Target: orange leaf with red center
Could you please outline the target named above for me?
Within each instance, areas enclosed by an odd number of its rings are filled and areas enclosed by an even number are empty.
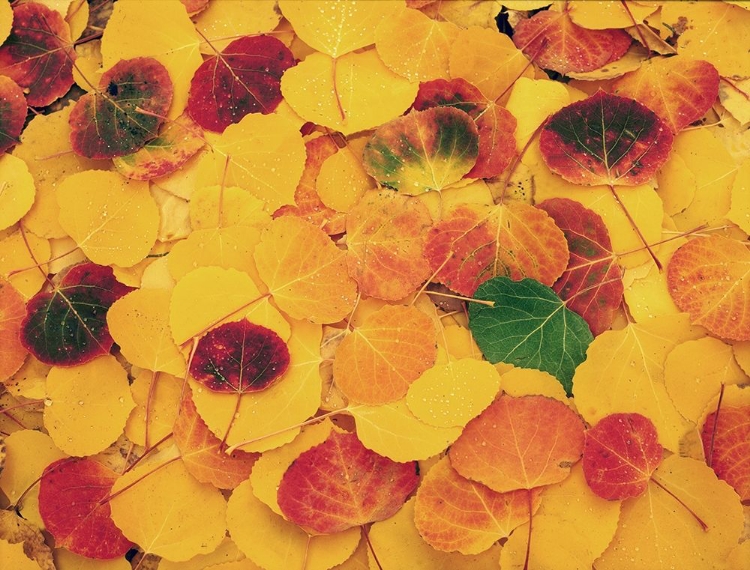
[[[750,500],[750,406],[736,407],[726,406],[708,415],[705,422],[701,433],[704,452],[709,465],[720,479],[724,480],[735,489],[744,503]]]
[[[231,42],[221,53],[206,60],[196,71],[191,82],[188,111],[193,119],[203,128],[216,132],[223,132],[229,124],[237,123],[248,113],[260,113],[267,114],[273,112],[282,100],[280,84],[283,73],[296,62],[292,53],[280,40],[270,36],[245,36]]]
[[[41,478],[39,492],[39,510],[45,525],[54,538],[56,547],[63,547],[86,558],[109,559],[122,557],[133,545],[113,522],[108,497],[119,475],[107,467],[91,459],[73,459],[63,458],[47,466]]]
[[[217,392],[233,392],[239,394],[264,390],[268,388],[284,374],[290,362],[290,356],[287,346],[277,333],[263,326],[244,320],[226,323],[210,331],[201,338],[193,355],[190,366],[190,375],[211,390]]]
[[[599,215],[577,202],[564,198],[553,198],[540,203],[537,207],[547,212],[564,234],[568,244],[570,256],[566,270],[554,284],[553,289],[565,303],[568,308],[582,316],[595,336],[609,329],[614,318],[615,312],[621,303],[623,292],[622,271],[616,263],[607,227]]]
[[[282,513],[291,521],[310,532],[321,534],[329,534],[388,518],[398,511],[419,482],[417,462],[398,463],[377,454],[364,447],[355,434],[333,431],[326,441],[301,454],[284,474],[278,490],[278,500]]]
[[[619,500],[638,496],[645,492],[652,474],[661,463],[664,450],[659,443],[656,428],[651,420],[639,414],[632,413],[607,415],[593,427],[587,431],[583,453],[583,467],[586,480],[589,486],[596,495],[609,500]]]
[[[421,84],[413,108],[418,111],[434,107],[452,107],[466,112],[474,121],[478,129],[479,141],[479,149],[476,162],[470,171],[466,174],[466,178],[489,178],[498,175],[506,169],[515,155],[516,145],[514,134],[517,122],[514,116],[504,108],[487,99],[478,88],[462,78],[457,78],[450,81],[438,79]]]
[[[432,467],[425,476],[416,495],[414,522],[422,538],[436,550],[445,551],[457,551],[467,555],[483,552],[499,540],[508,537],[514,529],[528,521],[530,514],[530,503],[534,500],[533,509],[539,506],[539,494],[528,490],[518,490],[500,494],[479,483],[473,482],[461,476],[452,468],[449,460],[444,458]],[[530,492],[535,494],[533,499],[529,497]]]
[[[4,152],[17,144],[25,123],[27,111],[27,106],[25,97],[21,88],[11,79],[5,76],[0,75],[0,152]]]
[[[69,26],[60,13],[40,3],[31,2],[16,5],[13,10],[13,27],[10,35],[0,48],[0,74],[10,77],[21,87],[29,90],[27,97],[28,104],[35,107],[40,107],[48,105],[68,92],[74,81],[72,71],[76,55],[72,45]]]
[[[424,234],[432,225],[432,219],[426,206],[418,200],[389,190],[368,192],[347,215],[347,264],[349,275],[356,280],[362,294],[386,300],[398,300],[415,291],[430,274],[430,268],[424,254]]]
[[[614,93],[637,100],[652,110],[667,123],[675,134],[691,123],[701,118],[712,106],[717,99],[719,87],[719,74],[715,67],[706,61],[692,60],[680,56],[667,58],[653,58],[643,63],[639,69],[624,76],[614,83],[612,88]]]
[[[238,450],[230,454],[225,453],[220,440],[209,429],[200,416],[188,391],[183,398],[181,407],[173,428],[174,439],[186,468],[199,482],[211,484],[220,489],[233,489],[248,478],[255,462],[259,455]]]
[[[506,276],[517,281],[527,276],[550,286],[557,280],[566,268],[569,254],[564,234],[544,211],[529,205],[517,202],[492,207],[471,205],[461,205],[452,210],[427,233],[425,252],[431,268],[436,274],[435,280],[463,295],[471,296],[480,284],[496,276]]]
[[[673,136],[669,128],[654,112],[635,100],[608,94],[600,90],[593,96],[565,107],[550,117],[542,130],[540,137],[540,148],[544,161],[551,170],[571,183],[585,185],[616,184],[634,186],[648,182],[666,161],[672,146]]]
[[[337,349],[333,365],[333,374],[337,387],[352,401],[374,405],[395,401],[406,395],[409,387],[420,375],[434,364],[437,354],[435,327],[429,317],[414,307],[387,305],[366,318],[363,323],[344,339]]]
[[[571,72],[586,72],[598,69],[606,64],[621,58],[627,51],[632,41],[631,37],[622,30],[607,29],[603,30],[592,30],[580,27],[574,23],[566,12],[556,12],[549,10],[537,13],[529,19],[521,20],[514,29],[513,43],[539,66],[563,74]]]
[[[747,306],[750,293],[750,253],[744,243],[717,235],[704,237],[696,237],[679,248],[672,257],[667,269],[667,284],[672,298],[681,311],[689,313],[693,323],[706,327],[712,334],[731,340],[750,340],[750,311]]]
[[[16,372],[22,365],[28,353],[20,340],[21,325],[26,313],[25,301],[22,295],[8,282],[0,277],[0,382],[4,381]]]
[[[449,455],[452,465],[460,475],[483,484],[500,493],[521,489],[530,489],[559,482],[566,478],[570,469],[581,457],[584,445],[584,424],[580,417],[562,402],[542,396],[513,397],[503,394],[476,418],[468,423],[462,434],[450,449]]]

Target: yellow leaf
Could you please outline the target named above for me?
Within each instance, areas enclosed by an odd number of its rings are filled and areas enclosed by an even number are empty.
[[[165,66],[168,71],[174,87],[174,94],[168,118],[174,119],[183,113],[186,105],[191,81],[195,71],[203,61],[199,50],[200,38],[182,3],[178,0],[127,0],[116,4],[107,24],[102,39],[101,49],[104,69],[108,69],[121,60],[139,57],[153,57]]]
[[[750,233],[750,160],[746,160],[741,165],[732,186],[731,195],[731,206],[726,218],[735,223],[746,233]]]
[[[427,459],[443,451],[458,438],[462,431],[461,427],[451,427],[443,428],[428,425],[413,416],[404,399],[392,403],[375,406],[351,406],[348,410],[355,420],[357,436],[366,447],[379,454],[398,462]]]
[[[577,0],[569,2],[567,9],[571,19],[576,24],[584,28],[595,30],[618,28],[628,28],[635,25],[634,21],[640,23],[658,9],[651,3],[630,2],[627,6],[627,10],[620,2],[608,1],[593,3]]]
[[[322,360],[319,353],[322,331],[320,326],[301,321],[295,321],[292,326],[292,334],[288,341],[290,364],[285,374],[274,385],[263,391],[243,394],[236,409],[237,395],[212,392],[191,381],[193,400],[200,415],[211,430],[221,439],[225,437],[229,446],[248,441],[252,442],[239,447],[244,451],[264,451],[278,447],[292,440],[299,431],[299,424],[312,417],[320,406],[322,388],[319,367]]]
[[[222,563],[233,562],[243,560],[247,560],[244,555],[230,538],[226,537],[222,542],[215,550],[208,554],[203,555],[199,554],[187,561],[181,562],[174,562],[162,559],[159,563],[159,570],[205,570],[209,568],[215,569],[215,565]]]
[[[57,570],[131,570],[131,566],[125,558],[121,558],[108,560],[94,559],[87,558],[73,553],[63,548],[59,548],[55,550],[54,557]]]
[[[56,445],[67,454],[77,456],[92,455],[104,450],[122,434],[128,417],[135,404],[131,396],[127,374],[113,356],[105,355],[79,366],[65,368],[53,366],[47,377],[47,397],[45,401],[44,418],[45,426]]]
[[[355,281],[348,276],[345,252],[337,248],[324,232],[300,218],[286,216],[274,220],[263,233],[260,244],[255,249],[255,261],[259,275],[268,288],[280,309],[295,319],[305,319],[320,323],[334,323],[345,317],[354,307],[357,290]]]
[[[569,477],[562,482],[545,488],[541,497],[541,506],[532,519],[532,539],[528,568],[554,568],[558,570],[576,570],[592,567],[593,563],[608,546],[617,528],[620,510],[620,502],[605,500],[595,495],[589,488],[584,478],[580,462],[572,469]],[[524,524],[515,530],[501,551],[500,562],[503,570],[519,570],[524,568],[528,536],[528,524]]]
[[[14,570],[39,570],[39,565],[24,554],[24,543],[18,543],[12,544],[5,540],[0,539],[0,560],[3,560],[3,565]]]
[[[323,162],[315,183],[315,187],[322,203],[326,206],[339,212],[347,212],[355,206],[366,192],[376,187],[375,181],[366,173],[362,164],[362,157],[361,150],[357,155],[349,147],[340,150]]]
[[[433,20],[417,9],[403,8],[382,21],[375,30],[376,47],[378,54],[389,69],[413,82],[426,81],[440,78],[449,79],[449,58],[451,46],[460,32],[460,28],[451,22]]]
[[[360,539],[360,529],[355,527],[339,533],[328,535],[310,536],[297,526],[276,514],[253,495],[251,481],[247,480],[235,488],[229,500],[227,514],[227,524],[230,535],[247,557],[266,570],[289,570],[303,567],[307,570],[326,570],[343,562],[352,555]]]
[[[276,9],[276,0],[211,0],[206,8],[195,17],[195,28],[210,41],[210,45],[206,42],[201,42],[201,51],[209,55],[213,55],[218,51],[223,51],[230,42],[242,36],[254,35],[272,32],[279,23],[280,15]]]
[[[187,560],[199,554],[208,554],[220,545],[226,531],[226,502],[220,491],[211,485],[200,483],[187,471],[182,461],[168,461],[158,464],[150,463],[138,466],[118,479],[113,486],[110,504],[113,519],[126,537],[136,543],[147,553],[154,554],[175,562]]]
[[[210,138],[212,152],[206,153],[200,161],[197,180],[197,187],[216,185],[242,187],[266,204],[266,209],[271,213],[284,204],[294,204],[294,192],[302,174],[306,156],[304,142],[296,125],[277,114],[248,114],[238,123],[229,126],[222,134]]]
[[[436,365],[426,371],[410,386],[406,400],[410,411],[420,420],[430,425],[438,427],[462,427],[479,414],[495,399],[500,386],[500,376],[494,366],[485,361],[467,358],[443,364]]]
[[[129,415],[125,427],[125,433],[129,440],[137,445],[141,445],[147,448],[172,433],[172,429],[179,410],[183,387],[183,382],[170,374],[160,373],[155,373],[149,370],[145,370],[137,375],[130,387],[131,393],[136,406]]]
[[[10,4],[5,4],[3,3],[0,7],[0,42],[4,42],[10,34],[12,28],[13,18],[13,12]]]
[[[617,532],[608,548],[594,564],[597,570],[666,570],[672,568],[696,570],[715,570],[718,562],[724,560],[737,543],[743,527],[743,514],[739,498],[729,485],[717,479],[713,471],[702,462],[674,455],[665,459],[652,478],[645,493],[639,497],[624,502]],[[708,528],[702,528],[695,517],[699,517]]]
[[[271,221],[271,216],[263,210],[264,203],[244,189],[237,187],[208,186],[196,189],[192,194],[190,200],[190,222],[194,230],[207,229],[235,226],[247,226],[261,229]]]
[[[118,299],[107,312],[107,322],[110,333],[124,355],[130,363],[156,372],[161,371],[177,376],[182,376],[185,372],[185,359],[172,338],[169,328],[169,306],[172,295],[170,290],[163,289],[137,289]]]
[[[309,46],[332,57],[336,58],[354,50],[368,46],[375,42],[375,31],[379,23],[390,16],[392,12],[404,5],[402,0],[380,0],[376,2],[353,2],[337,0],[280,0],[279,7],[283,15],[292,25],[297,35]]]
[[[639,413],[651,419],[657,428],[660,443],[672,452],[679,452],[679,441],[690,428],[689,423],[682,417],[669,397],[664,382],[664,366],[668,354],[679,343],[702,336],[698,329],[690,327],[687,315],[682,313],[674,316],[660,316],[643,323],[631,324],[621,330],[604,332],[592,342],[587,351],[587,359],[577,369],[573,379],[573,391],[577,408],[584,419],[592,425],[611,413]]]
[[[159,211],[149,191],[147,182],[129,180],[114,172],[91,170],[69,176],[58,186],[57,197],[60,208],[59,220],[62,227],[76,242],[90,260],[101,265],[114,264],[129,268],[144,259],[155,242],[159,221]]]
[[[6,229],[20,220],[29,210],[34,202],[35,190],[34,181],[24,160],[6,153],[0,156],[0,230]]]
[[[501,387],[502,391],[513,397],[519,397],[529,395],[540,395],[555,399],[569,405],[573,404],[573,400],[569,399],[561,383],[549,373],[540,370],[520,368],[514,368],[502,374],[501,381]]]
[[[663,203],[665,214],[672,216],[678,214],[686,209],[694,199],[697,189],[696,175],[690,169],[681,155],[677,153],[672,153],[668,160],[657,173],[657,191]]]
[[[505,108],[517,119],[517,125],[515,133],[517,150],[521,152],[539,127],[550,115],[558,111],[571,102],[568,92],[561,83],[547,80],[538,80],[521,77],[514,83]]]
[[[282,94],[294,111],[306,120],[341,132],[346,135],[376,127],[402,114],[413,103],[419,86],[397,75],[387,68],[373,48],[367,51],[348,54],[338,59],[319,53],[312,54],[299,64],[286,71],[281,82]],[[388,97],[383,97],[383,86],[387,86]]]

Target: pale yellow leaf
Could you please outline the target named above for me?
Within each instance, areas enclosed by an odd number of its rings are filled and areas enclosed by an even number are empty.
[[[35,190],[34,181],[24,160],[9,154],[5,153],[0,156],[0,230],[4,230],[18,222],[29,210],[34,202]]]

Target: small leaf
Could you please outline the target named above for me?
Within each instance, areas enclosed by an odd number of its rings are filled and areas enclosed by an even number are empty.
[[[608,94],[600,90],[590,98],[569,105],[552,115],[543,128],[540,137],[540,148],[545,162],[552,171],[570,182],[581,185],[616,184],[631,186],[642,184],[650,180],[667,159],[672,145],[673,136],[670,129],[654,112],[635,100]]]
[[[529,278],[516,283],[506,277],[497,277],[480,286],[475,293],[474,298],[494,301],[493,307],[477,303],[469,304],[469,327],[485,357],[492,363],[504,362],[524,368],[535,368],[552,374],[560,381],[568,394],[572,392],[572,379],[577,366],[586,359],[586,350],[593,339],[587,324],[580,316],[566,308],[558,296],[549,288]]]
[[[725,481],[734,488],[743,502],[750,500],[750,406],[737,407],[729,406],[724,406],[708,415],[701,431],[703,447],[709,465],[720,479]]]
[[[407,497],[419,483],[417,463],[396,463],[365,448],[355,434],[333,432],[325,442],[301,454],[284,475],[278,490],[279,507],[288,519],[306,529],[321,534],[329,534],[388,518],[400,509]]]
[[[155,59],[143,57],[120,61],[102,75],[97,92],[84,95],[77,103],[70,114],[71,144],[76,153],[91,159],[113,158],[130,154],[140,149],[151,139],[157,137],[158,129],[170,107],[173,94],[173,88],[167,69]]]

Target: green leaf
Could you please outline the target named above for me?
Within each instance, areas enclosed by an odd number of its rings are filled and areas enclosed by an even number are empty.
[[[570,396],[572,389],[572,380],[575,369],[585,358],[587,349],[593,338],[586,322],[578,315],[568,309],[552,289],[532,279],[514,281],[506,277],[497,277],[481,284],[473,298],[494,301],[494,307],[470,302],[469,313],[469,327],[484,356],[492,363],[505,362],[524,368],[533,368],[548,372],[558,379]]]

